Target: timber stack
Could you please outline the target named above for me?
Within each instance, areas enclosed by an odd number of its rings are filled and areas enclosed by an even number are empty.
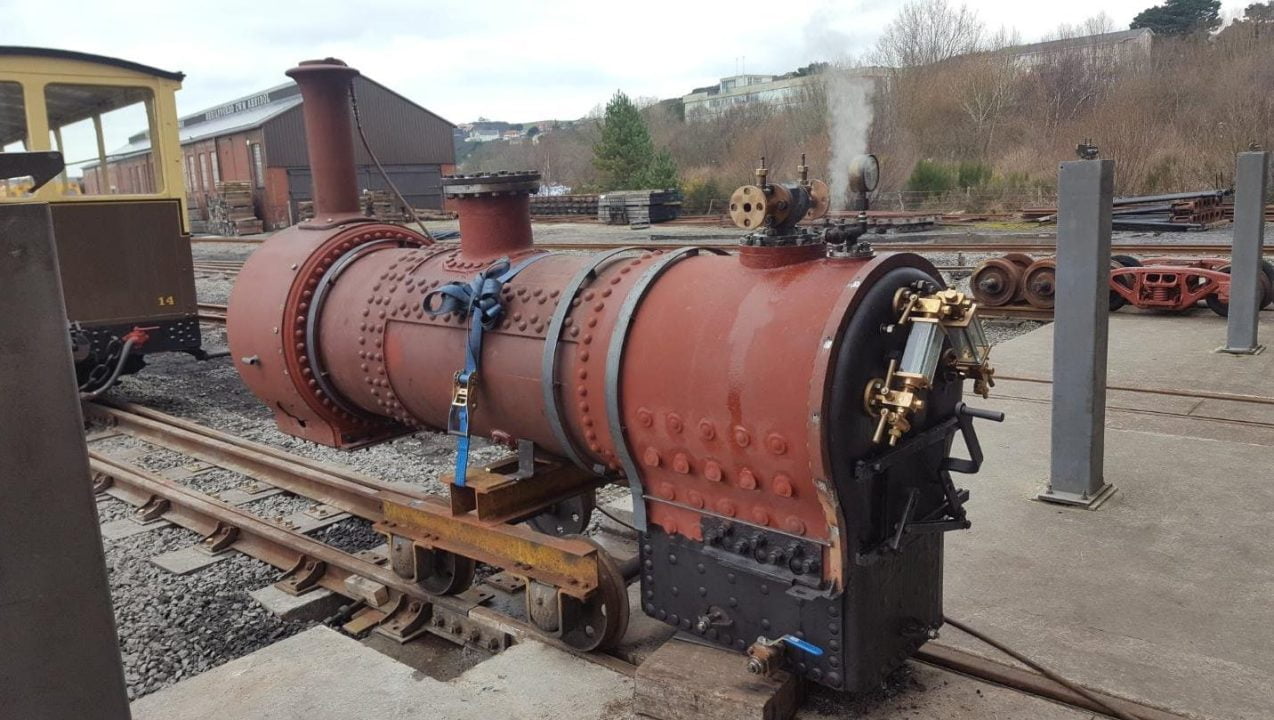
[[[530,197],[530,209],[532,216],[562,216],[567,215],[596,216],[598,212],[598,194],[573,194],[549,196],[534,195]]]
[[[209,224],[223,235],[232,236],[261,233],[263,229],[262,222],[256,215],[251,186],[249,182],[229,181],[215,183],[215,192],[210,196],[209,207]]]
[[[381,222],[396,223],[405,222],[407,218],[405,213],[388,191],[366,189],[362,191],[361,202],[365,215],[376,219]]]

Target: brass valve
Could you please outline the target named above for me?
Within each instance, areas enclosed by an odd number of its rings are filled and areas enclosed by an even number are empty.
[[[911,428],[912,418],[925,408],[925,394],[932,386],[939,368],[944,366],[962,380],[973,379],[975,392],[985,398],[994,384],[994,371],[988,361],[990,346],[977,313],[977,305],[968,295],[951,289],[937,290],[910,286],[899,289],[894,298],[894,308],[898,315],[897,327],[908,327],[908,336],[902,359],[891,360],[885,377],[871,380],[865,390],[864,402],[866,413],[879,419],[872,438],[878,445],[887,439],[891,447]],[[942,351],[947,340],[951,346],[950,351]]]

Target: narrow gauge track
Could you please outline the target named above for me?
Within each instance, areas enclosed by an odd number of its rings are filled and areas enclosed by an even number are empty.
[[[198,314],[201,321],[209,322],[215,324],[225,324],[227,320],[227,306],[223,305],[208,303],[198,303]]]
[[[202,535],[201,548],[213,554],[236,550],[284,571],[279,586],[298,594],[321,586],[361,604],[367,601],[366,583],[383,590],[383,601],[356,614],[365,627],[380,623],[391,637],[410,638],[427,631],[456,643],[472,645],[493,652],[530,637],[632,677],[638,667],[631,660],[607,654],[583,652],[544,634],[522,619],[488,605],[493,593],[482,582],[455,597],[434,595],[388,570],[383,554],[344,552],[279,523],[253,514],[242,508],[185,486],[170,477],[148,471],[130,461],[95,450],[92,442],[123,434],[157,447],[173,450],[213,466],[237,472],[260,483],[372,522],[384,520],[379,497],[383,491],[404,495],[402,487],[253,442],[141,406],[86,403],[85,416],[105,423],[106,429],[90,435],[90,460],[94,489],[135,506],[138,518],[163,518]],[[914,659],[944,670],[1084,711],[1109,714],[1112,709],[1137,720],[1186,720],[1182,716],[1148,705],[1089,690],[1085,696],[1041,674],[942,645],[923,646]],[[415,493],[419,501],[438,501],[431,495]]]
[[[1274,406],[1274,397],[1218,392],[1200,392],[1188,390],[1167,388],[1150,388],[1113,384],[1107,384],[1107,390],[1137,394],[1200,400],[1210,400],[1266,406]],[[1187,412],[1111,405],[1108,397],[1108,409],[1118,412],[1139,415],[1178,418],[1203,422],[1259,429],[1274,429],[1274,421],[1194,414],[1194,409]],[[1003,386],[994,393],[996,398],[1044,405],[1051,404],[1051,398],[1007,394]],[[1052,379],[997,374],[995,380],[1000,381],[1017,382],[1030,384],[1051,385]]]
[[[382,600],[355,616],[361,623],[386,629],[391,637],[407,640],[427,631],[455,642],[493,651],[529,637],[631,675],[636,667],[612,655],[580,651],[540,631],[520,617],[486,606],[493,594],[480,583],[457,595],[437,595],[387,569],[385,556],[346,553],[277,522],[260,517],[239,506],[187,487],[179,482],[93,448],[94,441],[124,435],[251,478],[265,488],[273,488],[312,501],[325,512],[383,523],[382,492],[434,504],[445,500],[256,443],[137,405],[84,404],[85,416],[106,423],[107,429],[90,437],[89,450],[94,492],[104,492],[137,508],[135,515],[142,519],[163,518],[203,536],[199,547],[213,553],[235,550],[265,562],[285,572],[277,586],[295,595],[320,586],[357,602],[367,602],[370,595]]]

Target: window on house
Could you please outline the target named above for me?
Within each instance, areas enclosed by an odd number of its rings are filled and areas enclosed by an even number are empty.
[[[263,188],[265,184],[264,179],[264,172],[263,155],[260,143],[252,143],[250,149],[253,172],[253,178],[254,186],[258,188]]]
[[[212,177],[214,185],[221,182],[221,178],[219,168],[218,152],[214,149],[209,155],[211,163]]]
[[[131,161],[120,159],[126,154],[137,153],[143,149],[153,117],[153,93],[149,88],[105,85],[51,83],[45,87],[45,101],[53,148],[62,151],[66,165],[62,194],[109,194],[140,193],[156,184],[153,177],[143,179],[142,174],[151,172],[148,164],[140,163],[129,169],[123,164]],[[97,166],[106,165],[104,172]]]
[[[198,155],[201,184],[205,191],[209,191],[213,189],[212,185],[210,184],[207,163],[207,156],[204,152]]]

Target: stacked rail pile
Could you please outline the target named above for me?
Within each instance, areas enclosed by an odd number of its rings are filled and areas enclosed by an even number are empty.
[[[681,195],[677,189],[659,190],[615,191],[598,196],[597,219],[604,224],[628,225],[646,225],[676,219],[679,214],[681,203]]]
[[[530,200],[530,211],[532,216],[568,216],[575,215],[593,217],[598,216],[598,194],[577,194],[575,195],[561,195],[551,196],[531,195]]]
[[[1221,209],[1225,220],[1233,221],[1234,217],[1234,209],[1233,196],[1228,196],[1223,204]],[[1267,204],[1264,208],[1264,218],[1266,222],[1274,222],[1274,204]]]
[[[1232,218],[1232,209],[1227,216],[1224,203],[1229,194],[1227,190],[1210,189],[1198,191],[1169,194],[1115,198],[1112,202],[1112,228],[1116,230],[1186,231],[1207,229]],[[1021,212],[1023,219],[1043,223],[1056,221],[1057,208],[1042,206],[1023,208]]]
[[[209,225],[222,234],[230,236],[261,233],[263,229],[262,222],[256,215],[251,186],[248,182],[225,181],[216,183],[214,193],[209,196]]]

